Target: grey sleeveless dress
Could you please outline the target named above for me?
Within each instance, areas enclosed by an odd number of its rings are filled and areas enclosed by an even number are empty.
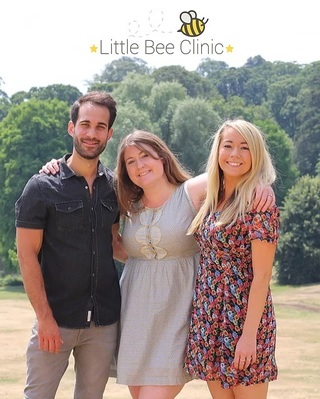
[[[199,262],[198,246],[192,235],[187,236],[186,232],[195,214],[195,210],[186,191],[186,182],[176,188],[173,194],[162,207],[153,209],[145,208],[137,214],[133,214],[131,218],[126,218],[122,235],[125,248],[129,256],[120,281],[122,298],[120,343],[117,361],[117,383],[129,385],[176,385],[188,382],[191,378],[183,368],[185,356],[193,293]]]

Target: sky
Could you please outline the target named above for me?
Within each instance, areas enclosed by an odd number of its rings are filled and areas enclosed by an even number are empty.
[[[19,91],[28,91],[33,87],[42,87],[54,84],[63,84],[75,86],[83,93],[87,92],[88,81],[92,81],[96,74],[101,74],[107,64],[123,56],[136,57],[145,60],[148,66],[156,68],[169,65],[180,65],[191,71],[196,69],[202,60],[206,58],[225,62],[231,67],[242,67],[249,58],[259,55],[267,61],[295,62],[299,64],[306,64],[320,60],[320,33],[319,14],[314,0],[287,2],[279,0],[260,1],[254,0],[229,0],[217,1],[199,0],[195,1],[163,0],[155,2],[143,0],[125,1],[90,0],[84,3],[78,0],[57,0],[50,2],[42,0],[2,0],[0,10],[0,89],[10,96]],[[195,24],[197,19],[206,23],[190,36],[183,33],[187,26]]]

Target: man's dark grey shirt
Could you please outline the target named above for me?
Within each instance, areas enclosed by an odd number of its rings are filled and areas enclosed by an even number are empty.
[[[38,174],[33,176],[26,185],[21,196],[16,203],[16,226],[21,228],[36,229],[43,229],[43,242],[39,257],[45,284],[46,293],[55,319],[59,326],[69,328],[84,328],[90,326],[90,314],[96,325],[108,325],[118,321],[120,312],[120,292],[117,271],[113,260],[112,241],[112,225],[118,222],[118,206],[113,184],[113,173],[99,162],[97,177],[94,182],[93,189],[91,195],[86,180],[82,177],[76,176],[66,163],[67,155],[60,164],[60,172],[55,175]]]

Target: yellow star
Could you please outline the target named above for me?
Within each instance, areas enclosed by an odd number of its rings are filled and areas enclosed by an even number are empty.
[[[226,49],[228,53],[232,53],[234,48],[234,47],[229,44],[226,48]]]
[[[96,45],[93,45],[90,47],[91,53],[96,53],[98,48]]]

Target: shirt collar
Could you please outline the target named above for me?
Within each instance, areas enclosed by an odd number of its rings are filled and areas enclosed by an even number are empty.
[[[61,160],[61,167],[60,172],[62,180],[63,179],[68,179],[74,176],[77,176],[72,169],[71,170],[67,164],[67,162],[68,158],[72,155],[71,153],[63,156]],[[99,159],[97,173],[97,177],[100,177],[104,175],[107,177],[108,177],[106,168],[104,166]]]

